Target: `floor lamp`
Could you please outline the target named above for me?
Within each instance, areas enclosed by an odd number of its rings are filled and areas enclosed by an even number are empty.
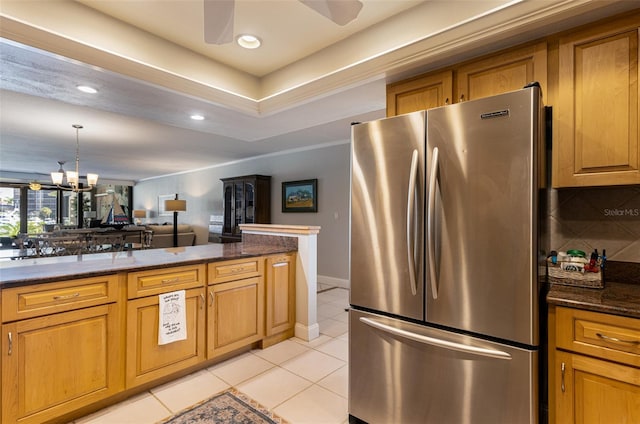
[[[178,247],[178,212],[182,211],[182,212],[186,211],[186,200],[179,200],[177,194],[175,200],[165,200],[165,211],[171,212],[172,210],[174,219],[173,226],[173,247]]]

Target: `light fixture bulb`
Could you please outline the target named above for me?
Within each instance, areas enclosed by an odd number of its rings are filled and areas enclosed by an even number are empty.
[[[237,43],[242,47],[248,49],[255,49],[261,46],[261,40],[257,37],[249,34],[245,34],[237,37]]]
[[[37,191],[41,189],[41,184],[36,181],[32,181],[29,185],[29,188],[34,191]]]
[[[83,85],[79,85],[76,87],[79,91],[90,94],[94,94],[98,92],[98,90],[90,86]]]
[[[87,183],[91,186],[98,184],[98,174],[87,174]]]
[[[199,114],[194,114],[189,117],[193,120],[200,121],[201,121],[205,119],[205,117]]]
[[[69,183],[70,184],[78,184],[78,173],[75,171],[67,171],[67,180]]]
[[[51,175],[51,177],[53,184],[57,185],[61,185],[63,181],[64,172],[52,172]]]

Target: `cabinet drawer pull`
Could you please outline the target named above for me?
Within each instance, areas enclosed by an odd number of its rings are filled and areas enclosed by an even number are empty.
[[[10,332],[8,332],[8,355],[12,355],[12,333]]]
[[[564,394],[565,390],[565,365],[564,361],[561,365],[561,390]]]
[[[603,334],[600,333],[596,333],[596,336],[605,341],[619,343],[634,344],[636,345],[640,344],[640,340],[625,340],[613,337],[607,336]]]
[[[275,263],[272,265],[275,269],[275,267],[280,267],[285,266],[289,263],[287,262],[278,262],[280,263]]]
[[[179,277],[173,277],[175,278],[169,278],[161,280],[162,284],[173,283],[179,282]]]
[[[72,294],[66,295],[59,295],[53,296],[53,299],[56,300],[64,300],[79,297],[81,293],[77,292]]]

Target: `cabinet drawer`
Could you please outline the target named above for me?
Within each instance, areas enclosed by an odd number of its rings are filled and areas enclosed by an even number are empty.
[[[575,309],[558,307],[556,314],[556,330],[557,338],[556,342],[558,347],[564,349],[635,366],[640,366],[640,320],[632,318]]]
[[[205,284],[205,264],[188,266],[175,267],[145,271],[133,272],[128,274],[128,298],[130,299],[165,293],[169,291],[180,290],[204,286]]]
[[[110,303],[116,301],[119,275],[110,275],[51,283],[45,283],[5,289],[2,292],[2,321],[6,322],[88,307]]]
[[[264,257],[252,258],[210,263],[208,265],[208,283],[213,284],[225,282],[252,277],[258,276],[263,274],[264,262]]]

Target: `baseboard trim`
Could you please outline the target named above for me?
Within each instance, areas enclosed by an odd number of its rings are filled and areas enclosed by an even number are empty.
[[[306,326],[300,323],[295,323],[295,336],[306,341],[310,341],[318,337],[320,333],[319,325],[320,324],[316,323],[310,326]]]
[[[341,279],[333,277],[318,275],[317,277],[317,281],[320,285],[320,283],[324,284],[338,287],[348,289],[350,288],[349,280],[345,279]]]

